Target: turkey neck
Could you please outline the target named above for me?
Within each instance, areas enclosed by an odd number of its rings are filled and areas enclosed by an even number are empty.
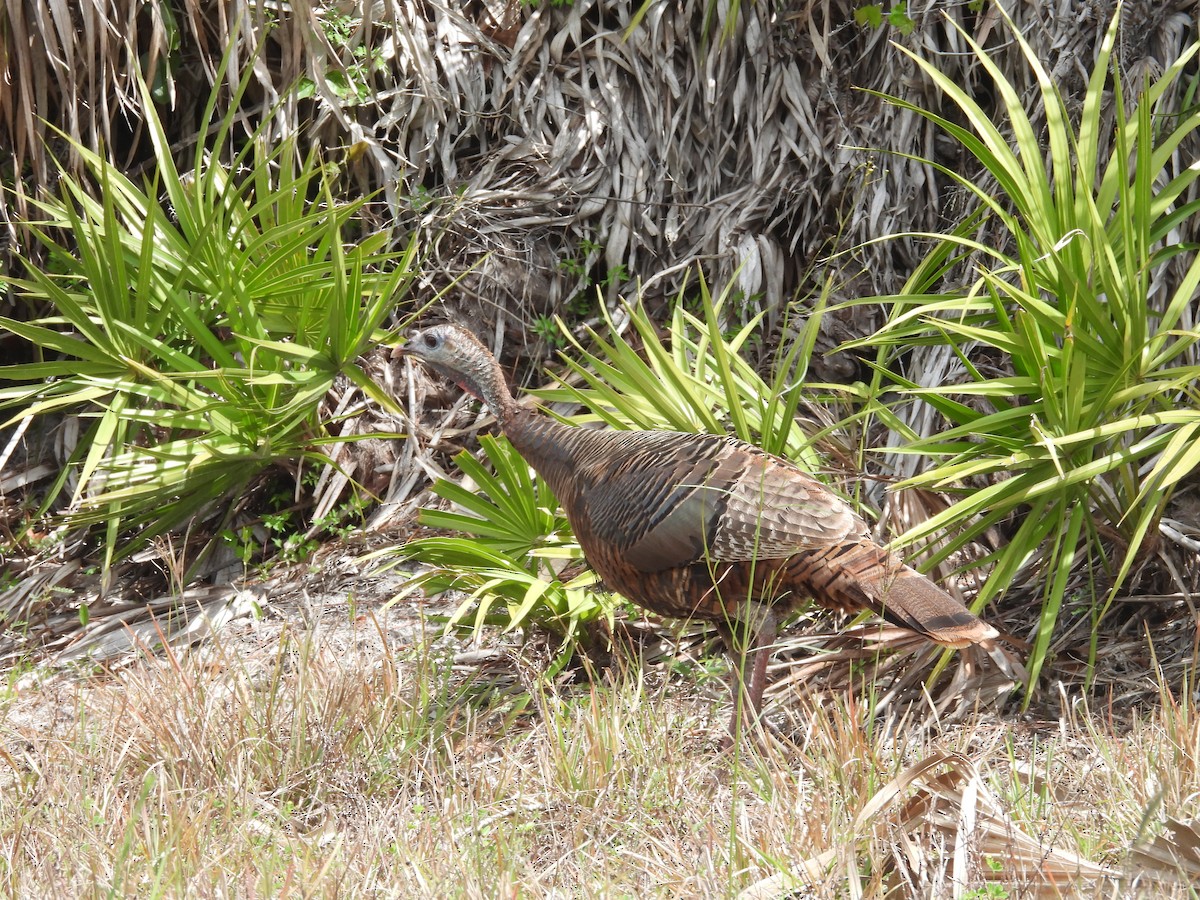
[[[545,415],[514,405],[500,420],[505,435],[522,456],[547,482],[565,510],[569,508],[587,479],[586,467],[582,465],[586,456],[584,444],[587,438],[596,436],[588,429],[567,426]]]
[[[567,426],[545,415],[522,406],[516,402],[506,384],[499,364],[493,362],[460,382],[471,393],[483,401],[496,417],[504,434],[522,456],[547,482],[564,509],[571,509],[576,498],[589,481],[589,462],[597,444],[603,443],[597,431]]]
[[[516,403],[499,362],[480,348],[481,353],[468,355],[467,365],[458,370],[445,365],[437,367],[470,394],[478,397],[496,418],[504,435],[521,456],[545,479],[563,509],[570,509],[582,487],[580,475],[581,451],[585,457],[589,433],[594,440],[594,433],[584,428],[572,428]]]

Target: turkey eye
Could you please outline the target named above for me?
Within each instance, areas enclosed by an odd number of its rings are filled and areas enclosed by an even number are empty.
[[[438,345],[438,340],[433,334],[426,334],[422,336],[422,342],[427,349],[435,349]]]

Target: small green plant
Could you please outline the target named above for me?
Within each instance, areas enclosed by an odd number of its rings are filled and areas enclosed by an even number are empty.
[[[588,269],[586,259],[570,257],[559,261],[559,268],[567,274],[579,278],[584,277],[587,273]]]
[[[242,564],[244,568],[248,568],[259,552],[260,546],[255,536],[253,527],[249,525],[244,525],[236,531],[230,528],[224,528],[219,532],[218,539],[225,545],[231,548],[237,558]]]
[[[606,287],[628,281],[629,277],[627,269],[624,264],[618,264],[609,268],[604,278],[599,283],[599,287]]]
[[[367,500],[356,493],[325,515],[313,521],[311,528],[307,528],[296,510],[290,509],[293,494],[289,492],[271,497],[266,505],[277,512],[266,512],[261,515],[261,528],[257,531],[253,525],[244,525],[237,529],[223,527],[218,536],[220,542],[232,549],[236,557],[247,569],[257,560],[266,564],[269,559],[291,564],[308,558],[319,548],[318,531],[345,539],[359,530]]]
[[[909,16],[907,12],[907,4],[902,2],[891,6],[885,10],[884,6],[878,3],[868,4],[858,7],[854,12],[855,22],[860,25],[877,29],[886,25],[894,28],[902,35],[907,35],[911,33],[915,23]]]
[[[961,896],[964,900],[1007,900],[1011,896],[1007,888],[1003,885],[996,882],[989,882],[984,887],[970,889],[964,892]],[[988,858],[990,864],[992,858]]]
[[[371,75],[386,67],[385,55],[381,47],[369,47],[358,41],[362,20],[346,14],[326,11],[320,18],[322,30],[331,47],[344,58],[349,53],[350,61],[327,68],[323,74],[325,85],[347,105],[354,105],[366,101],[371,95]],[[316,95],[317,84],[308,77],[302,77],[296,85],[296,96],[300,99],[306,99]]]
[[[418,213],[422,213],[434,203],[434,199],[433,195],[425,185],[417,184],[411,194],[409,200],[410,205],[414,212]]]
[[[564,340],[556,322],[552,316],[539,315],[533,318],[532,329],[535,335],[543,342],[552,348],[561,346]]]
[[[585,238],[578,243],[578,255],[561,259],[558,264],[561,270],[573,277],[584,281],[584,288],[568,301],[567,308],[572,315],[579,316],[591,315],[595,304],[595,293],[592,288],[606,288],[623,283],[629,280],[627,268],[622,264],[611,266],[606,272],[603,278],[598,281],[591,275],[593,261],[601,255],[603,248],[598,242]]]
[[[281,562],[286,563],[298,562],[309,557],[319,546],[315,538],[309,538],[305,536],[302,525],[296,521],[294,514],[286,510],[280,512],[263,514],[262,520],[269,536],[269,544],[273,551],[272,555]]]
[[[340,538],[345,539],[360,530],[365,521],[365,513],[371,501],[364,495],[355,491],[348,499],[338,505],[327,514],[314,520],[313,527],[317,530],[323,531]]]

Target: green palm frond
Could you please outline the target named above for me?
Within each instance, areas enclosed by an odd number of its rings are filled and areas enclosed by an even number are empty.
[[[1093,645],[1096,625],[1131,572],[1173,491],[1200,463],[1200,366],[1193,298],[1200,283],[1200,254],[1171,235],[1200,209],[1191,196],[1200,168],[1178,166],[1178,148],[1200,130],[1200,109],[1163,107],[1198,51],[1195,44],[1125,106],[1121,75],[1111,60],[1119,21],[1114,17],[1090,76],[1081,111],[1073,125],[1069,104],[1018,29],[1008,26],[1036,82],[1045,126],[1032,123],[1028,98],[1015,89],[988,53],[965,32],[961,34],[1002,101],[1007,129],[1002,131],[972,96],[924,57],[908,54],[957,109],[957,121],[893,97],[891,102],[921,115],[954,138],[978,161],[995,185],[940,167],[975,198],[981,210],[950,234],[921,236],[939,242],[899,295],[882,298],[893,312],[879,334],[851,345],[877,347],[877,383],[894,386],[937,411],[950,427],[918,438],[901,452],[920,455],[932,463],[899,485],[962,493],[961,500],[904,535],[907,542],[929,542],[951,525],[961,528],[933,552],[934,561],[947,558],[995,525],[1014,523],[1007,543],[984,559],[993,569],[976,602],[981,606],[1002,593],[1018,573],[1033,566],[1043,577],[1042,614],[1032,636],[1031,680],[1042,668],[1066,592],[1083,594],[1092,605]],[[953,383],[931,384],[896,375],[898,358],[913,345],[946,347],[958,361],[960,376]],[[968,259],[978,274],[965,290],[954,288],[955,265]],[[974,362],[985,347],[1005,361],[1001,373],[981,371]],[[980,237],[981,225],[997,230],[1003,239]],[[1112,117],[1105,116],[1104,97],[1113,97]],[[1116,537],[1117,553],[1104,545]]]
[[[55,510],[67,530],[105,523],[105,565],[204,512],[212,513],[267,466],[306,459],[324,466],[319,404],[341,374],[381,399],[381,393],[354,362],[380,339],[380,326],[407,289],[415,256],[415,242],[399,253],[386,252],[381,235],[352,244],[346,226],[362,203],[336,204],[329,193],[327,169],[314,154],[300,159],[293,141],[269,150],[261,140],[249,140],[232,168],[219,162],[220,153],[197,150],[193,170],[180,175],[160,123],[152,121],[150,132],[158,153],[158,169],[145,185],[138,185],[87,148],[77,147],[98,190],[64,172],[60,197],[40,200],[37,233],[49,260],[44,268],[25,258],[26,276],[0,279],[33,308],[50,312],[26,322],[0,318],[0,328],[29,343],[36,354],[34,362],[0,367],[0,408],[9,422],[52,414],[77,417],[81,427],[72,458],[45,500],[43,511]]]

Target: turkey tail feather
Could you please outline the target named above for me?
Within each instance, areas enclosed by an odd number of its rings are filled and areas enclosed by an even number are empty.
[[[975,644],[986,643],[998,637],[997,631],[972,613],[958,600],[887,551],[872,542],[865,540],[798,555],[802,568],[798,575],[813,598],[824,605],[852,612],[869,609],[894,624],[909,629],[945,646],[960,648]]]

